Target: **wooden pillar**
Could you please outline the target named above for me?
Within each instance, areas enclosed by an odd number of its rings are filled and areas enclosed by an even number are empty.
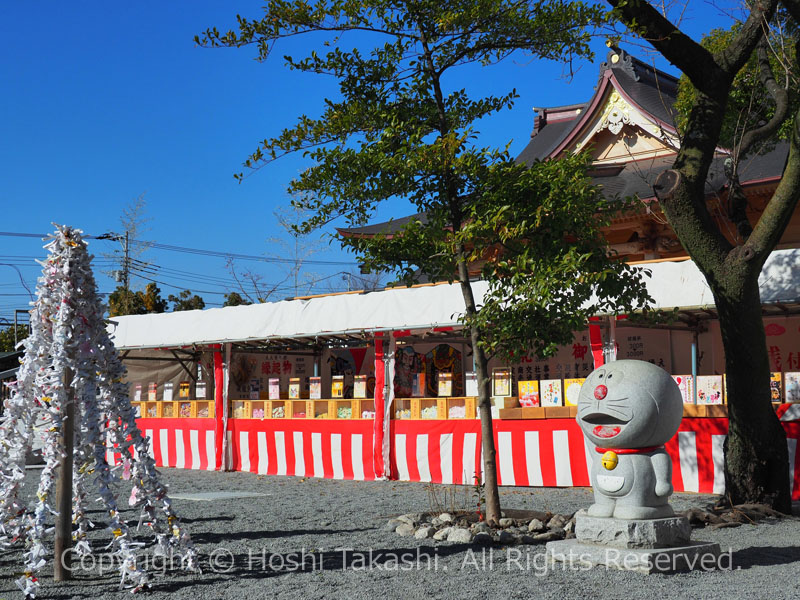
[[[66,581],[71,579],[72,521],[72,515],[74,436],[75,406],[75,395],[72,386],[73,374],[70,369],[66,369],[63,376],[63,382],[66,405],[62,407],[62,425],[60,436],[65,453],[60,460],[56,494],[56,502],[58,513],[56,520],[54,547],[54,581]]]

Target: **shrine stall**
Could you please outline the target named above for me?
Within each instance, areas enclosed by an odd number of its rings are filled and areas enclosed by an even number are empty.
[[[132,400],[140,415],[140,427],[152,440],[151,451],[160,466],[197,469],[231,469],[268,474],[353,479],[391,479],[472,485],[482,474],[480,430],[476,404],[477,389],[470,346],[457,319],[464,305],[458,285],[440,284],[365,293],[352,293],[247,306],[115,318],[109,329],[128,369]],[[684,418],[678,433],[666,447],[673,460],[675,490],[724,493],[723,445],[727,429],[723,351],[710,291],[692,261],[643,264],[654,309],[674,313],[674,321],[657,327],[600,315],[551,359],[526,358],[514,366],[491,360],[495,444],[500,485],[528,486],[589,486],[585,444],[575,420],[576,398],[583,380],[596,365],[617,358],[633,358],[657,363],[673,375],[684,397]],[[800,498],[800,468],[797,441],[800,436],[800,399],[800,329],[799,250],[774,252],[761,277],[766,332],[773,366],[774,405],[787,432],[794,498]],[[484,282],[473,283],[478,299],[486,290]]]

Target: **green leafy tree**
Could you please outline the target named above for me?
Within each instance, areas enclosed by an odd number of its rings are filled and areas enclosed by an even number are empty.
[[[109,297],[109,317],[133,314],[164,313],[169,305],[160,295],[160,290],[155,283],[147,283],[144,291],[132,291],[127,289],[123,286],[118,286],[115,290]]]
[[[800,1],[772,0],[750,3],[744,8],[746,18],[726,32],[714,31],[703,45],[693,40],[649,3],[636,0],[609,0],[613,14],[683,72],[692,89],[682,97],[682,140],[673,168],[661,174],[653,186],[662,208],[679,239],[705,277],[714,296],[725,353],[730,426],[725,445],[726,490],[732,503],[765,502],[786,513],[791,511],[788,459],[785,433],[770,404],[770,367],[762,317],[758,278],[765,261],[782,236],[800,198],[800,138],[791,90],[798,69],[794,33],[800,20]],[[730,168],[732,191],[730,218],[739,235],[732,242],[709,213],[705,190],[709,169],[720,145],[731,144],[730,163],[758,152],[763,142],[779,137],[782,131],[789,139],[789,153],[781,180],[755,223],[749,222],[744,194],[736,198],[735,167]],[[764,34],[776,18],[784,20],[790,50],[775,56],[772,33]],[[748,103],[765,110],[761,114],[751,108],[742,113]]]
[[[325,50],[302,58],[284,57],[291,69],[334,76],[339,82],[340,98],[325,100],[325,110],[318,119],[305,116],[274,139],[265,140],[244,164],[255,169],[289,152],[305,152],[314,163],[289,185],[294,205],[313,214],[299,229],[309,232],[341,217],[351,226],[365,223],[381,203],[404,201],[424,217],[410,222],[397,235],[342,239],[370,271],[392,271],[403,283],[414,284],[420,272],[435,280],[456,280],[460,284],[477,373],[484,461],[487,521],[495,522],[501,517],[492,426],[487,351],[552,350],[552,344],[572,335],[573,325],[559,309],[559,301],[584,293],[578,301],[564,304],[570,308],[581,305],[593,282],[609,280],[603,291],[625,292],[627,299],[607,305],[628,307],[643,291],[625,265],[610,263],[592,217],[599,206],[599,196],[586,180],[582,157],[551,164],[542,162],[529,169],[515,164],[505,151],[477,146],[475,122],[511,105],[516,94],[471,98],[465,89],[449,88],[451,70],[475,63],[490,65],[523,48],[542,58],[561,59],[590,54],[582,26],[599,17],[597,10],[581,3],[521,2],[498,0],[385,2],[324,0],[290,3],[267,1],[264,17],[253,21],[239,16],[239,32],[207,31],[199,43],[212,46],[257,45],[260,59],[266,59],[280,39],[306,33]],[[537,319],[536,325],[505,326],[504,308],[517,305],[517,293],[543,293],[541,302],[529,301],[508,316],[512,319]],[[492,280],[488,299],[475,298],[471,280],[485,262],[482,272]],[[342,50],[344,33],[357,33],[355,43],[374,48]],[[525,249],[526,242],[546,253],[541,260]],[[566,241],[568,234],[581,242],[574,250]],[[526,336],[537,334],[544,343]]]
[[[0,352],[12,352],[16,350],[16,344],[28,337],[28,327],[24,325],[16,325],[16,343],[15,340],[15,330],[13,325],[11,325],[0,330]]]
[[[727,216],[736,228],[738,243],[746,240],[752,232],[752,224],[747,214],[748,200],[739,180],[739,166],[752,156],[773,148],[778,140],[789,140],[794,120],[787,117],[798,110],[798,79],[793,70],[796,60],[797,28],[786,11],[779,11],[774,17],[773,23],[743,66],[735,75],[730,91],[719,134],[719,145],[731,150],[725,166],[729,184],[728,197],[725,205]],[[697,90],[685,74],[679,79],[679,92],[676,104],[678,132],[685,136],[691,108],[698,99]],[[710,53],[719,53],[726,49],[741,31],[742,23],[736,23],[729,29],[714,29],[704,36],[700,43]]]
[[[146,285],[144,292],[138,292],[142,297],[144,308],[147,313],[162,313],[166,311],[169,303],[161,297],[161,292],[155,283],[151,282]]]
[[[225,294],[225,301],[222,306],[231,306],[248,305],[252,303],[244,299],[239,293],[235,292],[232,292]]]
[[[610,224],[612,217],[629,210],[627,200],[606,198],[586,175],[591,159],[586,153],[533,164],[530,168],[508,162],[496,168],[487,179],[487,190],[470,208],[467,220],[457,236],[468,249],[468,261],[482,264],[481,275],[490,285],[483,307],[467,321],[481,332],[481,346],[513,363],[531,352],[542,357],[553,355],[559,347],[573,343],[574,332],[585,328],[590,317],[599,314],[627,314],[647,306],[649,298],[639,272],[609,256],[608,246],[601,229]]]
[[[173,303],[173,312],[191,310],[200,310],[206,307],[203,299],[196,294],[192,294],[190,290],[182,290],[178,296],[170,294],[168,297],[168,301]]]
[[[120,285],[109,295],[108,302],[109,316],[111,317],[127,315],[146,314],[146,311],[142,294],[133,291],[121,285]]]

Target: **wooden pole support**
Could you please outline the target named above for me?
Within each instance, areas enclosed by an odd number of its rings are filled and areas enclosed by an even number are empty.
[[[56,495],[57,513],[54,546],[54,581],[66,581],[72,578],[71,562],[72,538],[72,498],[75,408],[75,395],[72,386],[73,374],[70,369],[66,369],[63,376],[63,383],[66,394],[66,406],[62,407],[62,420],[61,440],[66,453],[60,461]]]

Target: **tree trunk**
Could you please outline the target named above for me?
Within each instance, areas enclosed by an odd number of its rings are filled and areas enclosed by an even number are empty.
[[[785,432],[771,405],[770,378],[770,366],[761,311],[761,303],[757,283],[744,283],[738,286],[739,291],[730,292],[733,285],[727,285],[727,289],[713,290],[719,316],[725,359],[729,413],[729,432],[725,444],[725,477],[727,494],[732,504],[749,503],[765,503],[784,513],[791,514],[791,497],[789,485],[788,453]]]
[[[764,23],[770,22],[779,3],[773,1],[750,3],[748,18],[735,30],[725,50],[713,54],[679,30],[649,2],[608,1],[625,23],[686,75],[698,92],[690,110],[673,169],[661,173],[652,187],[682,245],[703,273],[715,296],[725,352],[729,409],[729,434],[725,442],[727,488],[731,502],[764,502],[785,513],[791,509],[786,436],[770,405],[769,375],[770,367],[763,326],[758,279],[763,262],[782,236],[800,197],[800,130],[795,119],[790,151],[782,178],[748,238],[749,224],[740,212],[732,216],[747,242],[733,248],[710,213],[706,196],[707,174],[720,144],[720,135],[734,78],[764,40]],[[777,102],[776,119],[744,134],[740,148],[743,153],[756,140],[770,136],[780,123],[784,100],[779,94],[762,44],[759,54],[762,84]],[[794,20],[800,19],[800,2],[783,2]]]
[[[725,360],[729,414],[729,432],[725,444],[725,476],[727,493],[732,503],[765,503],[782,512],[791,513],[791,496],[788,469],[788,452],[785,433],[772,408],[769,383],[770,367],[762,316],[758,280],[763,261],[758,259],[750,245],[731,247],[712,223],[704,204],[703,188],[693,188],[691,181],[705,181],[705,172],[698,173],[685,165],[683,174],[678,170],[668,171],[660,175],[654,187],[667,218],[682,243],[703,274],[713,293],[719,317]]]
[[[501,517],[501,513],[496,462],[496,451],[494,441],[491,406],[490,382],[488,374],[488,360],[484,351],[479,345],[480,334],[476,326],[470,325],[470,337],[474,358],[478,388],[478,407],[481,424],[481,436],[483,455],[483,466],[484,476],[483,480],[486,506],[486,521],[491,525],[496,525]],[[476,313],[477,309],[470,281],[463,248],[459,247],[457,251],[457,261],[458,277],[465,303],[466,314],[469,318]]]
[[[484,490],[486,502],[486,522],[496,526],[501,516],[491,410],[491,396],[489,392],[488,361],[485,354],[478,344],[480,335],[476,326],[470,324],[470,336],[475,362],[479,393],[478,406],[481,423],[481,433],[484,468]],[[434,94],[439,120],[438,130],[442,140],[451,132],[440,82],[440,74],[434,65],[433,56],[428,44],[423,23],[419,23],[420,38],[424,51],[424,58]],[[458,232],[463,224],[460,202],[456,180],[448,161],[444,160],[442,179],[445,185],[445,198],[450,211],[450,221],[454,231]],[[468,319],[476,314],[477,309],[471,285],[464,246],[459,243],[455,247],[457,274],[465,304],[465,311]]]
[[[491,406],[490,381],[488,374],[488,361],[484,352],[478,344],[479,335],[475,327],[470,327],[470,334],[478,385],[478,407],[481,425],[481,435],[483,455],[484,482],[484,488],[486,504],[486,520],[489,524],[496,525],[501,517],[501,512],[496,463],[496,450],[494,442]]]

